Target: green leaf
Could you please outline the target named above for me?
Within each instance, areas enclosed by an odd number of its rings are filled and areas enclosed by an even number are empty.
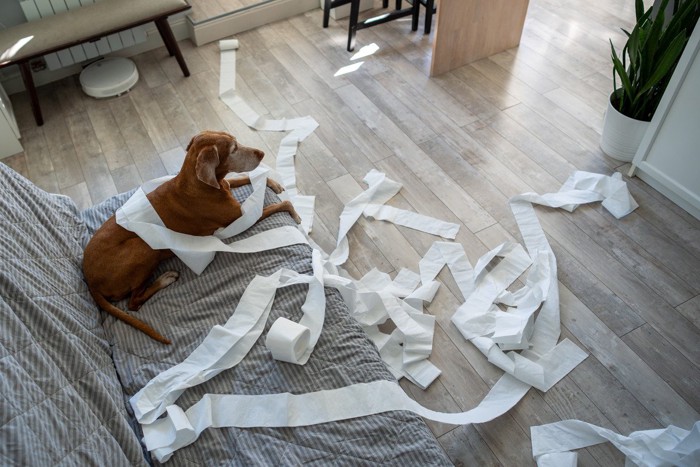
[[[631,102],[635,100],[633,94],[634,91],[628,74],[619,58],[618,57],[613,44],[610,40],[614,70],[620,78],[622,84],[623,94],[620,98],[620,107],[622,107],[624,102],[624,95],[627,95]],[[622,109],[617,109],[620,110],[622,113]]]
[[[643,0],[636,0],[635,5],[636,14],[637,22],[643,16],[644,12],[644,5]]]
[[[642,94],[646,92],[661,81],[666,75],[673,71],[677,62],[685,47],[686,39],[683,34],[679,34],[672,42],[665,54],[662,57],[650,78],[642,87],[638,94]]]
[[[677,11],[671,18],[664,33],[669,35],[666,37],[675,37],[681,30],[685,30],[688,38],[690,36],[695,25],[700,17],[700,0],[685,0]]]
[[[644,9],[644,0],[635,0],[635,14],[637,21],[632,30],[621,29],[627,39],[619,55],[610,40],[612,54],[614,95],[613,103],[619,111],[630,117],[650,120],[660,101],[692,31],[700,19],[700,0],[675,0],[673,13],[667,10],[670,0],[662,0],[658,3],[657,8],[651,7]]]
[[[651,26],[643,44],[644,54],[640,76],[642,82],[647,80],[645,78],[651,74],[656,60],[656,54],[659,47],[660,39],[662,35],[665,16],[664,15],[664,10],[660,10],[657,16]]]
[[[631,67],[637,68],[637,61],[639,53],[640,45],[640,31],[639,27],[635,27],[629,37],[626,46],[625,46],[627,50],[623,49],[623,64],[624,62],[624,56],[626,52],[629,56],[629,61]]]

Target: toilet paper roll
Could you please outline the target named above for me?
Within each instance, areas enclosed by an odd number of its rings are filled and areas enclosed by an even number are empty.
[[[280,317],[274,322],[269,331],[266,338],[265,345],[271,352],[274,359],[290,363],[298,364],[309,345],[310,337],[310,331],[307,327],[283,317]]]
[[[219,41],[219,47],[221,51],[228,50],[235,50],[239,48],[239,41],[236,39],[233,39],[229,40],[223,40]]]

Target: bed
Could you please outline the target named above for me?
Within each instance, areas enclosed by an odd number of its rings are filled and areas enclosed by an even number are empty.
[[[6,166],[0,163],[0,308],[2,315],[0,355],[1,388],[0,459],[4,465],[126,465],[158,464],[142,446],[140,431],[127,400],[156,375],[183,360],[198,345],[213,325],[227,321],[249,281],[256,275],[270,275],[282,266],[308,275],[311,271],[311,248],[302,244],[251,255],[219,254],[199,277],[174,258],[161,264],[156,274],[169,270],[179,270],[181,279],[145,303],[138,316],[175,342],[170,347],[151,340],[147,336],[99,311],[89,294],[81,273],[82,250],[95,229],[128,199],[129,193],[118,195],[81,213],[69,198],[44,192]],[[194,443],[176,452],[167,465],[452,465],[421,417],[407,412],[389,412],[350,420],[296,428],[209,429]],[[184,393],[177,402],[185,410],[207,393],[264,394],[282,392],[303,393],[380,380],[393,380],[372,343],[351,316],[336,289],[326,288],[327,307],[323,333],[308,363],[302,367],[273,360],[260,338],[241,364]],[[278,316],[299,320],[307,286],[296,285],[278,291],[265,332]],[[293,224],[293,220],[286,213],[273,215],[237,237],[243,238],[267,229]],[[241,201],[251,192],[249,186],[233,191]],[[276,196],[268,189],[265,203],[276,202]]]

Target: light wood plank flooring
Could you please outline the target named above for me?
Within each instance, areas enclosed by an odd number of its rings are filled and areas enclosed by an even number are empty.
[[[628,168],[603,156],[598,145],[604,108],[612,85],[608,38],[618,45],[624,40],[619,28],[631,26],[634,2],[619,0],[531,0],[521,46],[430,80],[425,75],[430,59],[430,38],[411,31],[408,22],[396,22],[358,32],[358,48],[374,43],[379,49],[371,56],[355,60],[345,51],[346,23],[338,22],[322,30],[320,10],[240,34],[238,89],[259,113],[275,118],[312,115],[321,125],[301,146],[297,167],[300,192],[317,195],[317,214],[313,236],[328,252],[333,247],[342,205],[363,189],[362,178],[373,167],[405,185],[390,204],[462,224],[459,237],[472,261],[503,240],[520,237],[507,203],[510,196],[529,191],[543,193],[555,191],[575,169],[610,174]],[[430,424],[441,444],[457,465],[530,465],[530,426],[574,417],[625,433],[675,424],[687,428],[700,417],[700,223],[635,177],[627,181],[641,208],[617,221],[599,205],[585,206],[573,213],[537,208],[538,215],[558,258],[563,334],[591,353],[589,358],[546,394],[532,390],[511,412],[490,423],[464,427]],[[219,57],[216,43],[197,48],[185,40],[181,45],[193,76],[186,79],[163,48],[136,57],[142,79],[128,96],[96,101],[81,94],[75,76],[39,89],[46,125],[35,127],[25,93],[11,96],[22,128],[25,153],[3,160],[46,190],[68,194],[83,208],[158,176],[177,170],[189,139],[201,129],[225,129],[238,136],[242,143],[265,149],[270,164],[282,135],[250,131],[218,98]],[[428,309],[438,320],[433,360],[444,373],[426,392],[404,385],[417,400],[438,410],[461,411],[476,405],[500,375],[471,344],[465,342],[448,320],[462,299],[449,274],[441,274],[444,286]],[[414,270],[435,237],[363,218],[351,233],[349,271],[357,276],[374,267],[393,274],[404,266]],[[580,451],[580,465],[623,465],[622,455],[606,444]],[[356,71],[334,77],[339,68],[362,62]]]

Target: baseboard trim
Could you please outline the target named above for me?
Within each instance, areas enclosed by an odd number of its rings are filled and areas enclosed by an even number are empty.
[[[319,7],[319,0],[277,0],[234,12],[230,14],[196,23],[190,23],[191,37],[195,45],[199,46],[276,21],[284,19],[301,14]]]

